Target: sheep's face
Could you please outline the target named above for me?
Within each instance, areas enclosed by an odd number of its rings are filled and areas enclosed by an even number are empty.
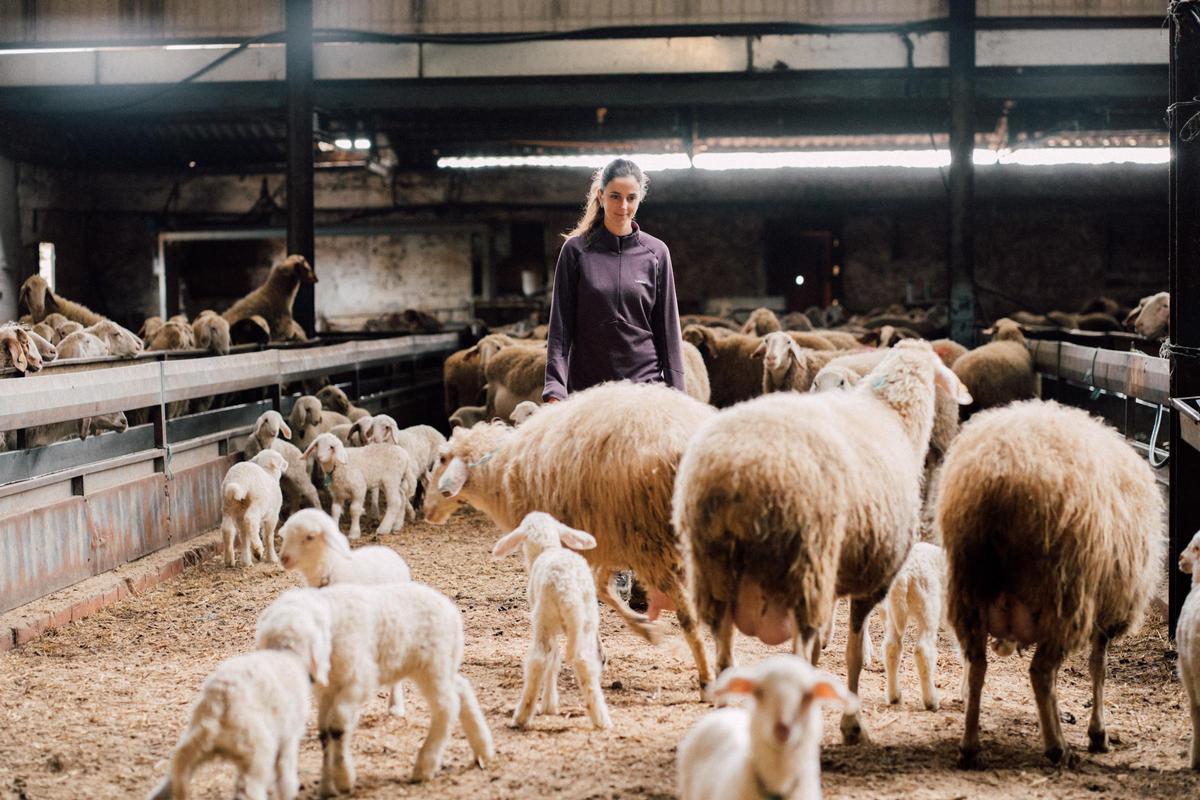
[[[323,433],[318,435],[304,452],[304,458],[314,457],[325,473],[333,472],[337,464],[346,464],[348,460],[344,445],[332,433]]]
[[[292,276],[301,283],[310,284],[316,284],[318,280],[314,269],[304,256],[300,255],[291,255],[282,262],[280,266],[281,270]]]
[[[276,480],[279,480],[282,475],[286,473],[287,469],[287,462],[283,455],[271,449],[266,449],[257,454],[251,461],[261,467]]]
[[[765,369],[774,374],[784,373],[793,363],[803,363],[804,355],[795,341],[787,334],[783,332],[774,332],[766,335],[757,349],[753,352],[752,357],[762,359]]]
[[[121,357],[134,356],[143,350],[143,343],[136,335],[110,320],[106,320],[85,329],[105,342],[111,355]]]
[[[123,412],[85,418],[80,421],[80,438],[85,439],[92,435],[97,435],[106,431],[125,432],[128,427],[128,420]]]
[[[280,532],[284,543],[280,552],[281,563],[285,570],[297,569],[305,565],[320,564],[327,549],[349,556],[351,551],[346,537],[342,535],[330,517],[323,510],[310,508],[301,510],[292,515],[282,527]]]
[[[424,503],[426,520],[433,524],[439,525],[444,524],[455,511],[467,501],[459,495],[469,476],[466,463],[454,455],[448,443],[440,448],[438,461],[430,475],[429,484],[437,487],[437,492],[427,492]]]
[[[1200,583],[1200,532],[1197,532],[1189,543],[1180,554],[1179,561],[1179,568],[1182,572],[1187,573],[1192,575],[1194,585]]]
[[[309,428],[318,426],[322,420],[322,411],[320,402],[316,397],[306,396],[297,400],[291,412],[290,421],[292,428],[303,431]]]
[[[22,284],[19,294],[19,305],[27,310],[34,322],[40,322],[46,317],[47,313],[55,311],[57,307],[47,282],[40,275],[33,275]]]
[[[34,325],[30,332],[39,336],[49,343],[56,343],[61,338],[50,324],[44,321]]]
[[[1134,329],[1139,335],[1152,339],[1164,338],[1169,330],[1170,308],[1170,293],[1163,292],[1149,298],[1143,307],[1134,324]]]
[[[42,364],[39,353],[33,344],[27,332],[18,327],[0,328],[0,345],[6,353],[9,361],[14,368],[21,372],[35,372],[41,369]]]
[[[386,415],[378,415],[372,419],[367,440],[372,443],[382,443],[397,444],[399,440],[399,428],[394,419]]]
[[[194,334],[190,327],[173,319],[160,326],[150,339],[146,349],[153,351],[162,351],[188,349],[194,346]]]
[[[35,330],[30,330],[28,333],[32,346],[36,349],[40,357],[43,362],[51,362],[57,359],[58,355],[57,349],[50,341]]]
[[[260,440],[268,442],[281,434],[288,439],[292,438],[291,430],[277,411],[272,410],[263,413],[256,422],[256,434]]]
[[[343,414],[348,414],[350,409],[350,402],[344,391],[333,385],[324,387],[317,392],[316,396],[321,403],[323,408]]]
[[[138,332],[144,343],[148,343],[165,323],[161,316],[151,316],[146,319]]]
[[[221,355],[228,354],[231,344],[230,326],[228,322],[211,311],[204,311],[192,325],[192,329],[196,347],[214,352]]]
[[[821,370],[814,380],[812,388],[813,392],[845,390],[853,386],[857,381],[857,375],[850,370],[835,365],[831,368]]]

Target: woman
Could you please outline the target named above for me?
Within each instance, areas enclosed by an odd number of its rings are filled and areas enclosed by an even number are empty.
[[[685,390],[682,344],[670,254],[665,243],[641,231],[634,219],[648,182],[640,167],[626,159],[616,159],[596,174],[588,194],[584,212],[575,229],[568,233],[556,266],[548,338],[548,349],[543,400],[552,403],[568,395],[605,381],[663,382],[681,391]]]

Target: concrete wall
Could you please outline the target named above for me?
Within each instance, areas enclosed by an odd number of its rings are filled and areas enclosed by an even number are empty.
[[[16,317],[20,273],[18,251],[20,245],[17,185],[17,167],[15,163],[0,156],[0,322]]]

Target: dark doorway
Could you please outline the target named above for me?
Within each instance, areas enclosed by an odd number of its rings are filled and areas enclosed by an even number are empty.
[[[802,311],[812,306],[825,307],[833,300],[831,280],[835,259],[836,238],[832,230],[806,229],[791,220],[768,220],[765,229],[765,259],[768,294],[785,297],[786,311]]]
[[[522,272],[531,271],[535,274],[535,282],[540,285],[546,272],[545,259],[544,224],[540,222],[519,221],[511,223],[509,228],[510,240],[510,256],[500,264],[497,271],[497,295],[502,296],[522,296],[524,287],[522,281]]]
[[[264,282],[271,267],[286,255],[285,241],[281,239],[203,239],[167,241],[165,249],[168,315],[184,312],[190,319],[206,308],[222,312],[238,299]]]

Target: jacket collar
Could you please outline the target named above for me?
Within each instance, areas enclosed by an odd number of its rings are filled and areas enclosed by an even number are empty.
[[[624,250],[636,243],[640,243],[640,229],[635,220],[632,224],[632,232],[626,236],[618,237],[611,233],[602,223],[593,238],[593,244],[613,252]]]

